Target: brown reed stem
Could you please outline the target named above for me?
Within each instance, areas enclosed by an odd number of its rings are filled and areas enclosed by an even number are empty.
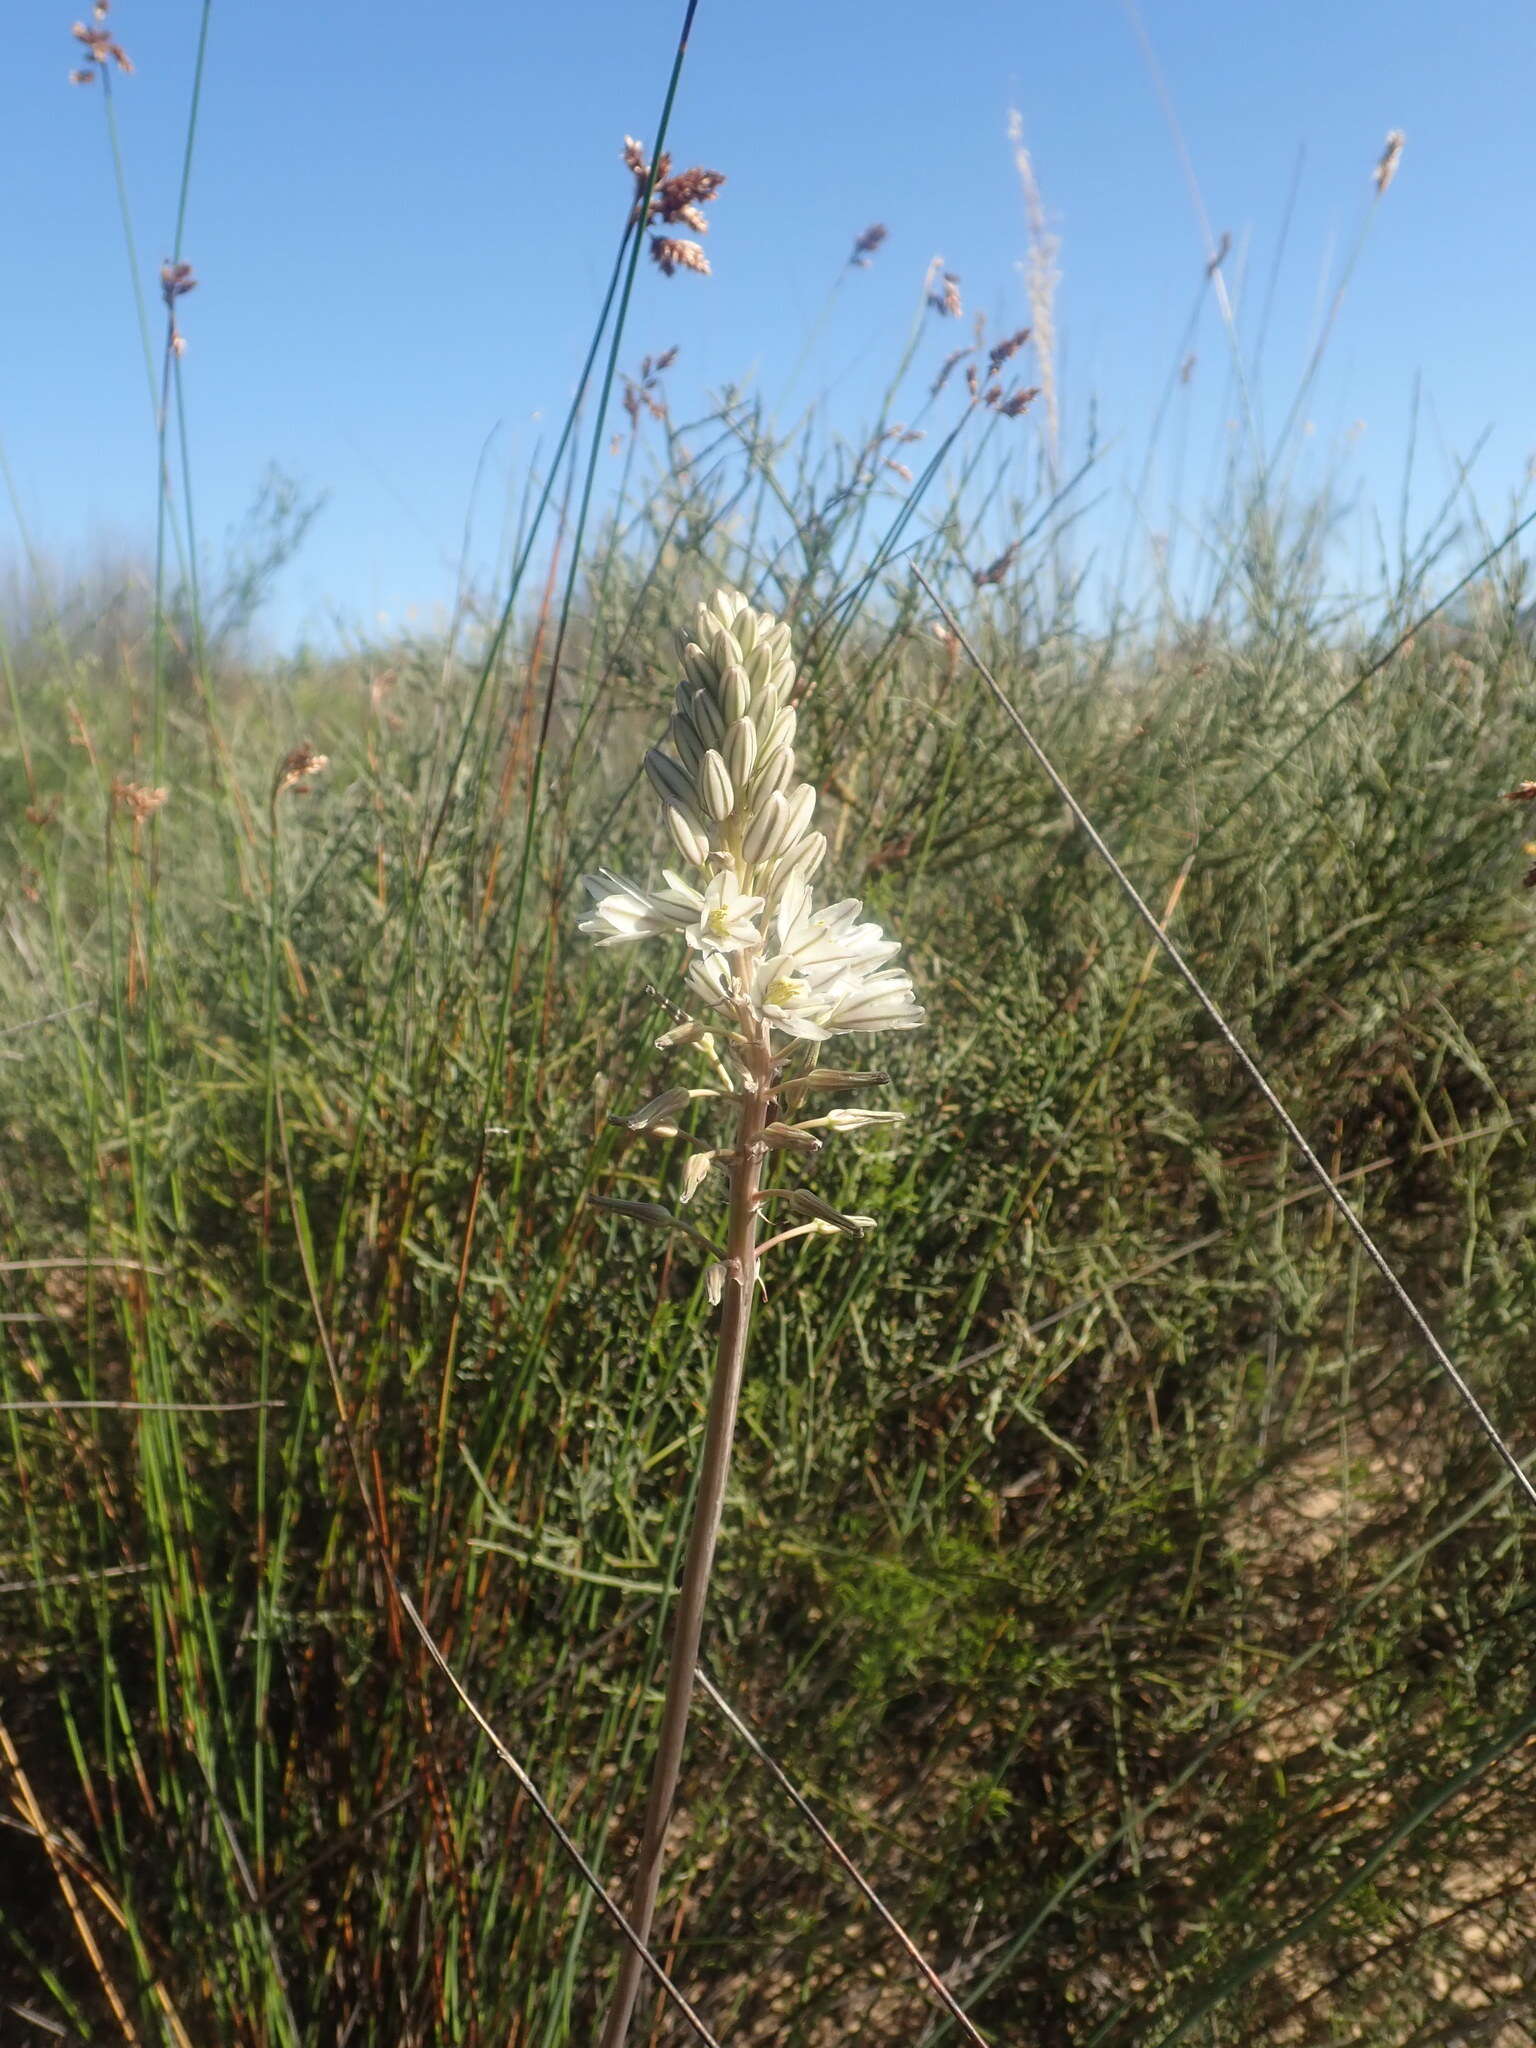
[[[699,1486],[674,1619],[670,1659],[658,1744],[649,1790],[630,1918],[639,1943],[649,1947],[667,1831],[676,1799],[710,1580],[723,1509],[756,1285],[758,1196],[765,1150],[762,1140],[773,1090],[773,1064],[764,1033],[756,1048],[751,1083],[743,1095],[735,1151],[731,1164],[725,1290]],[[599,2048],[625,2048],[643,1974],[638,1949],[629,1948],[622,1959]]]

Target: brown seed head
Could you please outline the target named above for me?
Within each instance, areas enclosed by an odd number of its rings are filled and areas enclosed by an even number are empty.
[[[1017,387],[1007,398],[999,401],[996,408],[1000,416],[1012,418],[1021,416],[1039,395],[1039,387]]]
[[[871,259],[888,237],[888,229],[884,224],[876,223],[867,228],[856,238],[849,259],[850,267],[868,267]]]
[[[167,802],[169,791],[164,787],[153,788],[119,777],[113,781],[111,792],[113,799],[139,825],[154,815]]]
[[[307,794],[311,786],[304,778],[321,773],[328,765],[328,756],[317,752],[308,742],[302,742],[291,750],[281,763],[273,784],[272,799],[273,803],[284,793]]]
[[[972,572],[973,585],[978,588],[1000,584],[1019,554],[1021,543],[1013,542],[992,562],[981,570]]]
[[[963,316],[963,304],[959,287],[961,282],[955,273],[943,272],[940,288],[929,294],[928,303],[941,317],[958,318]]]
[[[91,59],[99,68],[105,69],[110,62],[126,74],[133,73],[134,66],[119,43],[115,41],[107,30],[99,26],[89,27],[83,23],[77,22],[72,25],[71,32],[75,39],[85,47]],[[93,16],[98,25],[104,18],[104,13],[98,9]],[[71,74],[78,82],[79,74]]]
[[[684,239],[656,236],[651,239],[651,256],[664,275],[671,276],[679,269],[691,270],[704,275],[710,274],[711,267],[708,259],[698,244]]]
[[[939,394],[955,368],[964,358],[972,353],[971,348],[962,348],[954,351],[946,358],[931,389],[930,396],[935,397]]]
[[[162,300],[169,308],[176,299],[196,289],[197,283],[191,264],[186,262],[174,262],[168,259],[162,263],[160,272]]]
[[[697,231],[702,231],[704,224],[699,208],[714,198],[725,181],[725,174],[696,166],[659,182],[652,196],[652,218],[669,224],[681,220]]]
[[[995,370],[1019,351],[1030,338],[1031,331],[1030,327],[1024,327],[1000,341],[989,351],[989,368]]]

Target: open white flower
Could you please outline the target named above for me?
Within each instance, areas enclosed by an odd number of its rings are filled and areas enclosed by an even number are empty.
[[[726,868],[716,875],[700,898],[697,918],[685,928],[685,936],[690,946],[705,954],[726,954],[756,947],[762,939],[755,920],[764,907],[763,897],[745,894],[740,889],[733,869]]]
[[[715,1013],[740,1024],[753,1018],[783,1038],[816,1041],[834,1033],[917,1028],[924,1020],[909,977],[893,964],[901,947],[850,898],[817,908],[810,881],[826,855],[827,839],[814,828],[815,788],[795,777],[794,669],[787,627],[733,591],[723,591],[699,612],[681,647],[683,666],[667,737],[677,757],[653,747],[645,762],[674,842],[688,864],[706,871],[702,888],[664,869],[665,889],[650,892],[605,871],[585,881],[596,908],[580,928],[605,946],[656,935],[678,934],[690,948],[689,983]]]
[[[684,895],[672,888],[662,892],[649,892],[604,869],[581,879],[596,907],[578,928],[595,939],[599,945],[612,945],[681,930],[689,923],[702,899],[691,889]]]

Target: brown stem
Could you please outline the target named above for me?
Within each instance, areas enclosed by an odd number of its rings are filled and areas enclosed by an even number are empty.
[[[743,1099],[731,1169],[725,1291],[698,1492],[673,1624],[670,1660],[657,1751],[650,1785],[630,1919],[641,1944],[650,1945],[665,1840],[677,1792],[710,1579],[722,1515],[756,1283],[757,1202],[764,1154],[762,1142],[771,1095],[771,1062],[765,1045],[755,1063],[754,1085]],[[625,1949],[599,2048],[625,2048],[644,1970],[637,1949]]]

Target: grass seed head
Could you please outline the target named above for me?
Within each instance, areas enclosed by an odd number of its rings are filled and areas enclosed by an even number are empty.
[[[1387,135],[1384,147],[1372,174],[1377,197],[1383,196],[1397,174],[1406,140],[1404,132],[1394,128]]]

